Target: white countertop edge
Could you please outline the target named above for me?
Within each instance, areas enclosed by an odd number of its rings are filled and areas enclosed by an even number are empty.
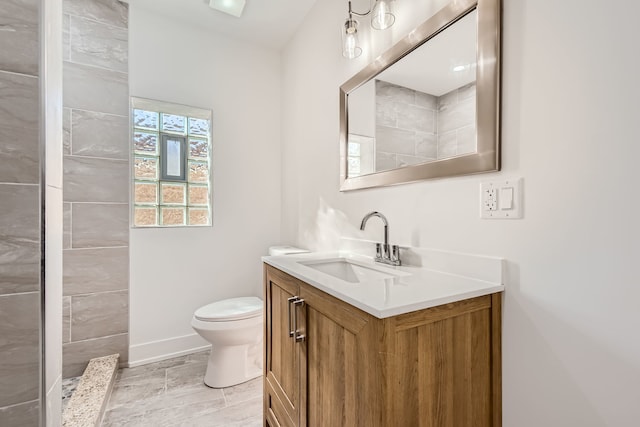
[[[467,277],[446,272],[439,272],[447,275],[458,276],[485,285],[484,287],[470,291],[454,294],[439,298],[434,298],[409,304],[392,307],[382,310],[375,308],[348,296],[331,287],[326,286],[320,282],[286,266],[286,261],[296,261],[293,259],[308,258],[323,258],[348,257],[372,260],[368,257],[357,254],[348,254],[340,252],[330,252],[326,253],[313,253],[278,256],[263,256],[261,261],[292,276],[308,284],[353,306],[378,318],[382,319],[423,309],[434,307],[467,299],[488,295],[504,291],[505,287],[503,284],[493,283]],[[278,260],[285,261],[285,264],[279,263]]]

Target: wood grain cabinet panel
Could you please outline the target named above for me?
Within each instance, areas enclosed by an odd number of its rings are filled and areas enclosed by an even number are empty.
[[[501,427],[501,293],[470,299],[380,320],[318,289],[265,264],[266,321],[265,327],[265,426],[340,427],[364,426],[369,427]],[[297,333],[305,338],[298,341],[288,333],[290,325],[288,299],[293,297],[301,301],[292,313],[296,318]]]

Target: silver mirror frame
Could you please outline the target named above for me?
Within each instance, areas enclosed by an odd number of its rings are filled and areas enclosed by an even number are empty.
[[[430,179],[473,174],[500,170],[500,150],[501,30],[501,0],[455,0],[446,6],[414,30],[340,87],[340,191],[344,191],[401,184]],[[347,172],[348,112],[347,103],[349,94],[416,49],[475,9],[478,13],[478,24],[476,84],[476,119],[477,149],[475,153],[349,178]]]

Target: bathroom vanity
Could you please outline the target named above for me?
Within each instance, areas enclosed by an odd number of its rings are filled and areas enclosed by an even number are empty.
[[[501,282],[501,259],[484,259],[474,265],[485,272],[480,279],[421,267],[382,267],[367,258],[341,254],[307,254],[302,256],[264,257],[265,305],[264,416],[266,426],[412,426],[446,427],[451,426],[501,426],[501,293],[504,288]],[[442,265],[464,264],[464,259]]]

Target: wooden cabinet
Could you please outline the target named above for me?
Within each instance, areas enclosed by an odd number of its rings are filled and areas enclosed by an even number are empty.
[[[265,329],[265,376],[264,413],[266,426],[331,427],[335,426],[448,427],[501,426],[501,294],[483,296],[384,319],[378,319],[275,268],[265,265],[266,316]]]

